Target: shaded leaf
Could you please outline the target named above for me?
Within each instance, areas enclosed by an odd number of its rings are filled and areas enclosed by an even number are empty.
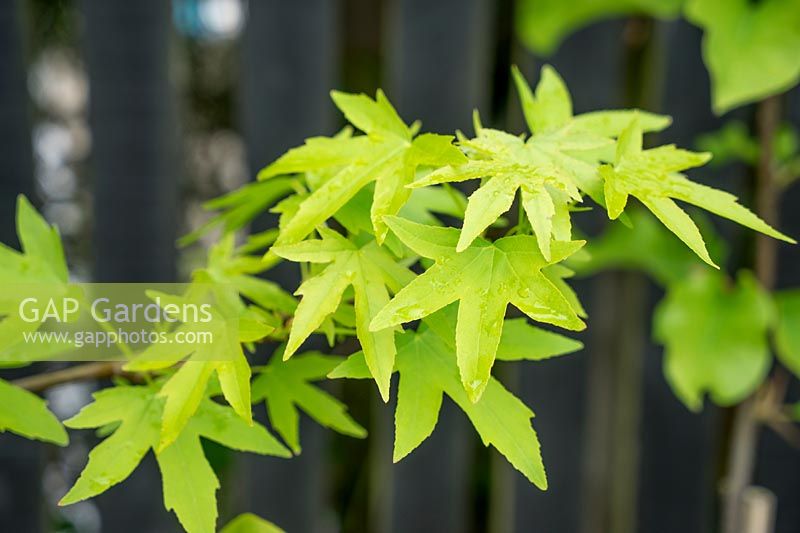
[[[672,18],[679,14],[683,0],[572,0],[568,2],[557,0],[522,0],[518,3],[515,16],[516,30],[523,43],[537,54],[548,55],[552,54],[566,37],[580,28],[601,20],[628,15],[648,15],[659,18]]]
[[[313,352],[295,356],[288,360],[283,361],[280,353],[274,354],[269,363],[252,383],[252,402],[266,401],[267,408],[272,426],[281,436],[296,455],[301,451],[299,435],[299,410],[303,411],[321,425],[350,436],[361,438],[366,437],[366,430],[350,417],[344,404],[320,388],[310,383],[321,380],[342,361],[342,357],[326,356]]]
[[[780,361],[796,375],[800,375],[800,289],[780,291],[774,295],[777,309],[777,318],[775,326],[775,343],[776,353]]]
[[[251,513],[244,513],[231,520],[224,528],[220,529],[220,533],[284,533],[284,530],[272,523],[258,516]]]
[[[667,295],[657,308],[654,318],[654,333],[656,340],[665,345],[664,372],[676,395],[692,410],[700,410],[705,392],[717,405],[728,406],[740,402],[755,390],[765,377],[772,363],[766,335],[773,315],[769,297],[750,274],[742,273],[734,286],[728,286],[725,276],[714,271],[702,270],[669,288]]]
[[[687,0],[685,11],[687,19],[704,29],[703,46],[703,57],[711,76],[712,86],[712,102],[715,111],[720,114],[746,103],[753,102],[790,89],[800,80],[800,56],[796,53],[800,46],[800,4],[793,0],[763,0],[756,2],[748,0]]]

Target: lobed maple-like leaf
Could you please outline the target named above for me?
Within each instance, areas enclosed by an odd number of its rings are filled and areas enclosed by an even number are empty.
[[[600,169],[600,174],[603,178],[609,218],[615,219],[623,212],[629,196],[636,197],[671,231],[676,235],[705,262],[716,267],[707,250],[702,236],[695,223],[673,200],[678,200],[694,205],[775,238],[794,243],[793,239],[773,229],[756,215],[740,204],[732,194],[690,181],[680,172],[706,163],[711,158],[709,153],[695,153],[668,145],[646,150],[642,149],[642,130],[635,118],[619,138],[614,165],[603,165]]]
[[[582,251],[587,257],[576,258],[568,263],[580,276],[591,276],[599,272],[616,269],[623,269],[640,271],[645,273],[661,286],[667,287],[682,280],[693,270],[702,264],[701,259],[655,217],[642,206],[625,209],[631,223],[630,227],[620,223],[611,223],[602,234],[590,240]],[[712,257],[721,260],[727,255],[725,243],[714,231],[709,221],[702,217],[696,217]]]
[[[569,240],[571,234],[570,207],[573,202],[581,201],[581,194],[570,177],[539,152],[527,149],[524,141],[518,137],[496,130],[483,129],[476,139],[462,143],[464,147],[490,155],[488,159],[475,159],[457,167],[445,167],[430,174],[412,185],[416,187],[490,177],[479,189],[469,197],[460,238],[457,247],[458,251],[463,251],[486,229],[511,207],[518,190],[521,192],[522,204],[537,238],[539,248],[545,257],[549,257],[551,240]]]
[[[336,171],[299,204],[295,213],[281,231],[277,244],[290,244],[298,242],[335,214],[361,190],[370,183],[375,182],[371,212],[371,220],[378,243],[382,243],[387,231],[382,221],[382,216],[397,214],[409,197],[410,192],[404,186],[415,179],[417,168],[421,166],[439,166],[459,163],[465,160],[464,156],[452,143],[453,137],[428,133],[417,136],[400,118],[380,89],[374,100],[363,94],[356,95],[333,91],[330,96],[351,124],[366,134],[362,136],[326,138],[319,137],[308,139],[305,145],[291,150],[260,172],[258,178],[262,180],[289,173],[324,171]]]
[[[30,392],[0,379],[0,433],[8,431],[26,438],[49,442],[62,446],[68,444],[68,437],[63,427],[53,413],[48,410],[46,401]]]
[[[386,217],[386,222],[403,243],[420,256],[435,260],[435,264],[400,290],[371,321],[370,331],[391,334],[391,327],[425,317],[455,301],[459,301],[456,335],[457,357],[461,378],[468,395],[473,402],[480,398],[488,382],[501,334],[506,307],[510,303],[535,320],[574,330],[582,330],[585,326],[567,297],[541,270],[547,266],[562,261],[580,248],[584,241],[552,242],[550,260],[546,260],[538,250],[535,237],[520,235],[502,238],[492,243],[478,238],[465,251],[457,252],[459,230],[426,226],[395,217]]]
[[[602,185],[597,169],[601,156],[614,146],[614,138],[627,125],[634,111],[606,111],[573,116],[571,97],[563,81],[551,67],[544,66],[535,95],[517,68],[512,71],[527,122],[532,134],[527,140],[504,132],[478,126],[475,139],[461,140],[460,144],[471,160],[458,166],[451,165],[433,171],[410,185],[414,187],[484,178],[481,187],[469,197],[457,250],[462,251],[501,215],[508,211],[519,190],[523,207],[536,237],[539,248],[546,259],[550,259],[550,242],[554,240],[565,241],[571,238],[570,210],[573,204],[582,200],[581,192],[603,204]],[[647,130],[658,130],[668,126],[668,117],[642,113]]]
[[[276,283],[256,276],[268,269],[271,265],[260,256],[247,254],[235,248],[234,234],[226,234],[219,242],[210,248],[206,267],[195,272],[194,276],[202,275],[207,277],[210,282],[231,286],[243,297],[254,303],[263,310],[291,314],[297,306],[296,300]]]
[[[197,229],[182,237],[178,241],[179,246],[186,246],[196,241],[216,227],[221,226],[224,233],[232,233],[244,227],[260,214],[276,203],[280,199],[296,190],[296,180],[291,178],[277,178],[266,182],[248,183],[233,191],[211,200],[203,204],[204,209],[219,212]]]
[[[19,293],[14,294],[15,289],[25,291],[25,297],[36,296],[36,292],[43,290],[42,298],[58,298],[67,294],[68,269],[58,230],[55,226],[49,225],[24,196],[17,197],[16,214],[17,235],[22,248],[20,252],[0,243],[0,313],[0,362],[15,365],[43,360],[66,349],[61,343],[26,343],[21,340],[26,332],[36,331],[42,326],[39,321],[31,322],[23,320],[18,311],[18,306],[21,299]]]
[[[98,428],[116,424],[114,431],[90,452],[88,462],[73,486],[58,504],[69,505],[95,496],[126,479],[135,469],[150,449],[154,451],[161,472],[165,508],[174,511],[185,530],[190,533],[214,533],[217,518],[216,491],[219,487],[219,482],[203,451],[200,438],[210,439],[231,449],[288,458],[292,454],[260,424],[249,425],[230,409],[205,398],[176,441],[166,446],[160,445],[160,424],[164,402],[155,389],[143,386],[117,386],[94,393],[94,401],[65,423],[68,427],[78,429]]]
[[[396,292],[413,277],[411,272],[395,263],[394,259],[372,241],[360,246],[348,240],[333,230],[320,228],[321,239],[313,239],[290,245],[277,245],[271,250],[279,256],[292,261],[330,264],[315,276],[306,280],[295,292],[303,297],[296,310],[283,359],[291,357],[306,339],[321,326],[326,317],[334,313],[339,306],[346,289],[351,285],[354,290],[355,323],[357,336],[366,355],[367,362],[384,400],[388,400],[391,374],[396,351],[392,331],[371,331],[368,324],[389,301],[389,290]]]
[[[466,393],[460,381],[456,359],[457,341],[454,335],[456,313],[454,309],[446,309],[426,318],[418,331],[407,331],[399,335],[396,368],[400,375],[395,421],[394,462],[400,461],[430,436],[436,425],[443,395],[447,395],[465,412],[486,446],[492,445],[529,480],[541,489],[546,489],[547,482],[537,436],[531,425],[532,411],[493,377],[489,378],[483,396],[475,403]],[[521,318],[505,322],[497,355],[500,360],[539,360],[572,352],[581,348],[580,343],[551,332],[547,332],[526,324]],[[329,377],[365,378],[369,376],[363,353],[354,354],[332,372]]]
[[[322,380],[342,361],[342,357],[328,356],[313,352],[298,355],[284,362],[279,352],[273,355],[269,363],[254,380],[252,384],[252,402],[265,401],[272,426],[296,455],[301,451],[299,435],[299,410],[303,411],[321,425],[352,437],[361,438],[366,437],[366,430],[350,417],[344,404],[311,382]]]
[[[153,343],[125,365],[125,369],[131,371],[149,371],[166,369],[183,360],[183,364],[164,382],[159,394],[166,398],[162,423],[160,447],[166,447],[177,439],[205,396],[209,381],[213,375],[217,376],[223,396],[246,423],[252,424],[250,385],[251,369],[240,344],[260,339],[272,331],[272,327],[247,314],[242,303],[236,298],[225,305],[225,298],[231,296],[225,291],[221,291],[219,303],[211,306],[212,321],[205,323],[183,323],[168,335],[167,342]],[[184,296],[157,294],[164,305],[203,304],[206,288],[200,285],[191,287]],[[212,334],[212,342],[187,343],[179,341],[193,332]],[[228,318],[235,315],[238,319],[240,313],[245,313],[234,329]]]

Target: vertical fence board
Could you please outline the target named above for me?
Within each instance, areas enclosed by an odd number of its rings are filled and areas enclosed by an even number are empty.
[[[642,454],[640,464],[639,530],[658,533],[675,531],[698,532],[712,530],[715,497],[714,479],[717,459],[716,429],[718,411],[708,401],[702,413],[691,413],[677,398],[665,380],[663,372],[663,350],[651,345],[645,355],[642,436]],[[693,148],[697,135],[717,128],[719,123],[710,110],[708,76],[700,56],[700,32],[684,21],[663,24],[666,66],[660,111],[674,117],[673,125],[659,135],[659,143],[677,143],[680,147]],[[709,170],[693,173],[694,178],[708,182]],[[731,180],[723,180],[716,185],[728,190],[732,189]],[[649,309],[648,324],[652,322],[652,308]]]
[[[327,93],[334,85],[337,61],[337,22],[339,2],[332,0],[302,0],[290,2],[279,0],[249,2],[249,13],[242,46],[242,73],[240,98],[241,124],[244,133],[250,172],[254,174],[288,148],[300,144],[305,137],[332,133],[332,105]],[[325,468],[325,431],[315,424],[303,424],[301,437],[303,454],[290,460],[241,456],[242,468],[247,470],[246,482],[248,488],[243,505],[246,509],[263,515],[289,531],[320,531],[326,527]],[[295,265],[280,265],[269,275],[293,291],[299,283]],[[261,229],[275,224],[275,217],[266,217],[253,225]]]
[[[490,75],[492,4],[486,0],[444,0],[433,2],[422,0],[389,0],[389,7],[386,19],[389,25],[387,39],[389,49],[387,53],[388,63],[385,67],[389,96],[405,119],[418,119],[422,121],[424,131],[447,133],[459,128],[471,132],[471,110],[476,107],[485,107],[491,88]]]
[[[550,361],[529,363],[520,369],[520,392],[522,399],[537,413],[533,423],[542,442],[542,452],[547,470],[549,489],[544,494],[519,476],[516,480],[515,531],[578,531],[592,496],[581,490],[598,463],[603,464],[608,460],[601,456],[602,445],[586,426],[590,408],[600,401],[587,387],[591,381],[592,367],[606,364],[595,335],[597,315],[592,282],[582,281],[572,282],[589,313],[589,333],[583,336],[587,346],[581,352]],[[577,32],[565,41],[553,57],[538,60],[533,72],[525,72],[532,86],[538,82],[538,72],[544,62],[554,65],[571,91],[575,113],[613,107],[618,97],[621,62],[621,22],[614,21],[594,25]],[[596,210],[579,217],[579,225],[594,234],[604,223],[604,212]],[[608,478],[601,472],[591,479],[603,493],[609,491]],[[515,93],[510,102],[510,109],[517,114],[518,98]]]
[[[175,276],[175,235],[178,215],[175,140],[172,128],[174,113],[168,70],[170,23],[170,5],[158,0],[143,0],[135,2],[108,2],[104,0],[83,0],[80,5],[85,27],[85,54],[90,85],[90,121],[93,143],[91,166],[94,188],[94,279],[103,282],[137,282],[173,281]],[[159,474],[150,455],[123,486],[111,490],[97,499],[102,514],[104,531],[130,531],[132,526],[141,531],[169,531],[177,529],[177,521],[163,510]]]
[[[22,193],[31,198],[33,190],[33,169],[26,76],[23,52],[23,32],[20,1],[7,1],[0,3],[0,242],[13,246],[18,245],[15,230],[15,206],[17,194]],[[6,434],[0,434],[0,531],[38,531],[41,527],[41,485],[38,478],[41,473],[42,449],[41,444]]]
[[[423,0],[390,0],[387,12],[388,33],[386,39],[388,64],[384,66],[388,95],[406,121],[421,119],[424,131],[452,134],[456,129],[471,130],[471,110],[477,106],[485,109],[490,89],[490,37],[492,17],[491,3],[484,0],[446,0],[434,2]],[[469,444],[474,438],[465,416],[449,400],[445,400],[436,430],[422,446],[394,467],[393,530],[427,532],[467,530],[470,513],[469,489],[471,464]]]
[[[91,166],[94,188],[94,246],[95,276],[98,281],[172,281],[175,276],[175,241],[178,216],[175,139],[173,129],[174,109],[168,71],[170,20],[169,5],[157,0],[130,2],[107,2],[103,0],[84,0],[82,4],[86,27],[85,39],[90,88],[90,121],[93,143]]]
[[[21,1],[4,1],[0,7],[0,240],[4,243],[12,245],[16,243],[15,225],[15,208],[16,196],[21,193],[31,196],[33,191],[33,169],[29,115],[29,102],[26,87],[26,73],[23,52],[23,39],[21,9]]]

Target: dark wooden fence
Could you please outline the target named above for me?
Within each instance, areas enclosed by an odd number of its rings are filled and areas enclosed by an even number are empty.
[[[362,402],[353,411],[372,432],[366,443],[338,437],[303,421],[303,455],[290,461],[242,456],[223,471],[222,520],[247,509],[269,518],[290,531],[499,532],[712,532],[726,412],[708,406],[701,415],[690,414],[675,398],[662,376],[660,349],[651,343],[649,314],[660,295],[648,281],[635,275],[611,273],[576,284],[592,316],[585,351],[562,359],[499,369],[509,384],[534,409],[551,487],[545,494],[532,487],[493,451],[485,451],[462,413],[447,401],[434,435],[401,464],[391,466],[391,406],[380,405],[372,388],[341,384],[345,397]],[[518,63],[533,79],[543,61],[524,52],[513,37],[513,0],[251,0],[240,46],[236,123],[244,137],[251,174],[309,135],[334,133],[341,122],[327,96],[329,88],[371,91],[381,84],[406,119],[422,119],[424,129],[445,132],[470,128],[470,112],[477,106],[488,123],[518,128],[522,122],[508,79],[508,65]],[[82,0],[69,8],[77,10],[91,89],[91,125],[94,142],[90,165],[94,196],[94,262],[97,281],[171,280],[176,273],[175,239],[180,211],[177,96],[170,74],[170,14],[166,3],[155,0],[128,2]],[[675,116],[675,123],[661,138],[691,148],[697,135],[717,128],[722,122],[710,113],[708,76],[700,58],[700,31],[684,22],[633,21],[607,21],[577,32],[549,60],[568,81],[577,112],[638,104]],[[0,234],[4,242],[13,242],[13,197],[33,192],[29,118],[25,82],[21,1],[0,2]],[[45,448],[5,435],[0,436],[0,531],[43,530],[40,470]],[[148,461],[129,481],[98,499],[105,531],[172,531],[178,526],[161,508],[159,477],[153,461]],[[756,480],[775,491],[779,501],[777,531],[788,533],[800,529],[800,454],[772,435],[764,433]],[[780,285],[800,285],[800,256],[782,247]],[[748,196],[742,175],[708,174],[699,177]],[[631,24],[643,24],[648,35],[644,49],[635,48],[624,38]],[[800,234],[798,210],[785,209],[781,227],[792,236]],[[800,93],[795,90],[787,99],[790,118],[800,123]],[[291,289],[297,282],[296,273],[279,268],[275,275]],[[603,225],[603,216],[588,216],[594,233]],[[787,206],[800,202],[797,189],[786,196]],[[642,61],[652,66],[643,79]],[[737,113],[748,121],[751,108]]]

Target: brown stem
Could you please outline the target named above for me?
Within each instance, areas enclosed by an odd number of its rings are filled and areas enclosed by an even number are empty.
[[[13,384],[33,392],[42,392],[52,387],[66,383],[80,381],[86,381],[107,378],[117,375],[123,375],[122,366],[126,363],[122,362],[94,362],[74,366],[59,370],[33,375],[15,380]]]
[[[745,514],[744,496],[752,481],[757,451],[760,422],[757,396],[753,396],[740,404],[735,410],[723,492],[722,511],[722,533],[744,533],[748,518]],[[781,107],[780,96],[771,96],[757,106],[756,125],[760,148],[760,159],[756,170],[755,193],[756,214],[772,225],[777,225],[779,188],[775,180],[775,166],[773,150],[774,139],[780,122]],[[755,269],[757,278],[767,291],[774,287],[777,270],[777,242],[772,238],[758,234],[756,242]]]
[[[777,227],[779,216],[779,201],[780,187],[776,180],[776,164],[773,149],[775,136],[779,127],[781,118],[781,102],[779,96],[773,96],[760,103],[757,112],[757,131],[760,147],[760,156],[756,176],[755,206],[757,214],[769,224]],[[759,233],[756,238],[756,246],[755,269],[758,279],[768,291],[774,288],[777,271],[777,259],[778,247],[775,239]]]

